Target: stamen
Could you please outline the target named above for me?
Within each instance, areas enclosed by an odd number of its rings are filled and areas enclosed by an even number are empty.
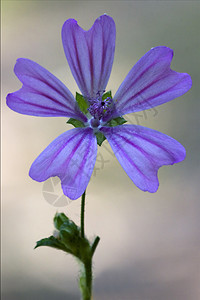
[[[106,91],[100,92],[102,91],[98,91],[97,94],[96,98],[90,99],[88,99],[89,104],[90,102],[90,107],[87,109],[94,118],[94,120],[100,120],[104,117],[111,113],[113,109],[113,102],[112,98],[108,97],[106,99],[102,100],[103,93]],[[99,125],[95,126],[93,127],[98,127]],[[93,123],[96,124],[98,123]],[[93,126],[92,123],[91,125]]]

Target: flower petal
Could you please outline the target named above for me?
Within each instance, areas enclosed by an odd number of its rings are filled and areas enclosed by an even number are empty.
[[[7,105],[13,110],[20,113],[30,115],[36,116],[51,117],[57,116],[58,117],[70,117],[78,119],[86,122],[86,117],[81,113],[71,92],[67,89],[63,83],[48,71],[36,63],[28,59],[21,58],[17,60],[14,70],[16,75],[23,84],[22,88],[14,93],[8,94],[7,99]]]
[[[191,77],[185,73],[179,73],[170,69],[170,65],[173,55],[173,50],[163,46],[153,48],[144,55],[131,70],[119,88],[114,97],[116,104],[116,109],[119,115],[135,112],[152,108],[162,104],[182,95],[190,89],[192,85]]]
[[[138,125],[121,125],[123,126],[109,127],[103,127],[101,130],[106,137],[112,149],[121,165],[132,181],[143,191],[156,192],[159,185],[157,174],[158,169],[163,165],[171,165],[184,160],[186,152],[183,146],[178,142],[172,138],[155,130],[146,128]]]
[[[64,194],[73,200],[79,198],[84,192],[89,182],[95,164],[97,152],[97,147],[96,138],[91,128],[75,128],[62,134],[53,141],[38,157],[31,166],[29,174],[31,178],[39,182],[44,181],[50,177],[54,176],[58,176],[61,180],[62,187]]]
[[[74,77],[84,97],[89,98],[96,97],[97,93],[105,90],[110,74],[114,57],[115,43],[115,24],[113,19],[107,15],[103,15],[98,18],[90,29],[91,30],[86,31],[81,28],[74,19],[68,19],[64,24],[62,30],[62,38],[65,54]]]

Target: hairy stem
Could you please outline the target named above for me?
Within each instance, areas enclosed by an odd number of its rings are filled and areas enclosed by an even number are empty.
[[[82,300],[91,300],[92,298],[92,278],[93,280],[92,273],[92,261],[93,255],[99,242],[100,238],[97,236],[94,240],[92,244],[90,244],[85,236],[84,227],[84,223],[85,205],[85,201],[86,191],[85,191],[82,196],[81,202],[81,206],[80,227],[80,233],[82,240],[83,243],[85,239],[85,245],[82,249],[80,262],[81,268],[79,281],[80,291],[81,289]]]
[[[87,262],[83,263],[81,263],[81,274],[79,280],[80,287],[82,298],[82,300],[91,300],[92,298],[92,259],[89,259]]]

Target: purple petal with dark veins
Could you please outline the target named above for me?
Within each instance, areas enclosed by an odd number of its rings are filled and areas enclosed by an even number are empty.
[[[58,117],[70,117],[78,119],[82,121],[86,121],[86,117],[81,113],[71,92],[67,89],[63,83],[48,71],[36,63],[28,59],[21,58],[17,60],[14,70],[16,75],[23,84],[22,88],[14,93],[8,94],[7,99],[7,105],[13,110],[20,113],[30,115],[36,116],[51,117],[57,116]]]
[[[155,192],[157,191],[159,184],[157,174],[159,168],[164,165],[171,165],[184,160],[186,153],[184,147],[178,142],[172,138],[160,132],[137,125],[121,125],[123,126],[109,127],[103,127],[101,130],[106,137],[119,162],[127,174],[137,187],[144,191]]]
[[[90,30],[86,31],[81,28],[74,19],[68,19],[64,24],[62,30],[62,38],[65,54],[74,77],[83,95],[88,98],[96,97],[98,92],[102,92],[106,87],[110,74],[113,62],[115,46],[115,39],[116,33],[114,20],[110,17],[106,15],[101,15],[94,23]]]
[[[173,50],[163,46],[153,48],[142,57],[130,71],[120,86],[114,97],[116,104],[117,115],[121,115],[139,111],[149,109],[162,104],[182,95],[190,89],[192,85],[191,77],[185,73],[179,73],[170,69],[170,64],[173,57]]]
[[[80,197],[84,192],[89,182],[95,164],[97,152],[97,147],[96,138],[91,128],[75,128],[62,134],[53,141],[36,159],[31,166],[29,174],[31,178],[39,182],[44,181],[50,177],[57,176],[61,179],[62,188],[65,195],[74,200]]]

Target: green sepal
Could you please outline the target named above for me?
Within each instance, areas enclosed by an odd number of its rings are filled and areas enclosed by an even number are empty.
[[[108,125],[112,127],[116,126],[121,125],[127,122],[123,117],[119,117],[115,118],[109,121],[108,124]]]
[[[89,106],[89,104],[82,95],[76,92],[76,100],[81,111],[85,114],[89,113],[88,112],[88,110],[87,110]]]
[[[73,125],[75,128],[80,127],[85,127],[84,123],[79,120],[72,118],[71,118],[65,123]]]
[[[103,134],[102,132],[98,132],[96,133],[95,133],[97,141],[97,143],[100,147],[105,139],[106,141],[106,138]]]
[[[70,249],[71,253],[75,256],[79,258],[80,258],[80,242],[81,244],[80,237],[80,228],[63,213],[56,213],[55,217],[54,218],[54,223],[55,227],[59,230],[60,240],[62,244],[64,244],[67,249]]]
[[[63,224],[64,223],[69,221],[69,218],[63,213],[56,213],[54,217],[54,225],[57,230],[60,230],[60,228]]]
[[[102,97],[102,101],[108,98],[111,98],[112,100],[112,96],[111,91],[107,91],[109,92],[104,93]]]
[[[79,258],[80,254],[79,248],[79,233],[77,234],[72,234],[68,231],[63,229],[63,230],[60,231],[60,235],[61,241],[65,246],[66,248],[70,249],[71,253],[75,256]]]
[[[80,234],[80,228],[73,222],[69,220],[68,222],[63,223],[63,224],[60,228],[60,238],[62,243],[68,248],[69,248],[73,255],[77,257],[82,261],[84,262],[85,260],[88,256],[88,254],[91,250],[89,241],[85,238],[82,238]]]
[[[68,232],[69,235],[79,235],[80,229],[74,222],[68,219],[68,220],[63,223],[60,227],[59,229],[60,233],[62,231]]]
[[[36,242],[36,245],[34,249],[35,249],[41,246],[47,246],[61,250],[66,251],[64,252],[72,253],[70,249],[65,246],[62,242],[53,236],[50,236],[50,237],[42,239]]]

